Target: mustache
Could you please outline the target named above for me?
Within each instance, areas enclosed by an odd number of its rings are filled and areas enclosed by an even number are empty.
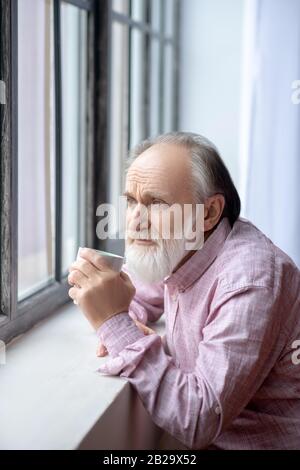
[[[142,239],[151,240],[155,240],[160,238],[158,232],[154,231],[148,232],[150,231],[141,231],[127,230],[126,233],[126,237],[131,239],[134,240]]]

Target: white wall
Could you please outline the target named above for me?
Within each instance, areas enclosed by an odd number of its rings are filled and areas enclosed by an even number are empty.
[[[179,126],[180,130],[193,131],[204,135],[213,141],[217,146],[238,188],[240,184],[239,171],[239,126],[242,64],[242,46],[245,0],[181,0],[181,31],[180,44],[181,44]]]

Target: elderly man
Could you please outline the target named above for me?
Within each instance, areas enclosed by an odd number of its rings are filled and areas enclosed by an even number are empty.
[[[127,209],[126,272],[119,274],[109,269],[99,255],[88,249],[82,249],[79,260],[70,267],[69,283],[77,286],[70,289],[70,298],[75,299],[94,328],[109,354],[107,361],[100,369],[103,373],[125,376],[136,390],[155,423],[189,449],[300,449],[300,272],[290,258],[278,248],[250,222],[239,217],[240,200],[229,174],[213,144],[201,136],[187,133],[170,133],[144,142],[132,152],[126,182]],[[204,204],[204,243],[201,249],[187,251],[182,239],[149,238],[150,228],[157,223],[158,215],[176,204]],[[145,333],[139,325],[156,320],[165,312],[166,332],[164,340],[153,331]],[[138,227],[143,236],[130,236],[130,228],[136,221],[142,205],[156,208]],[[161,234],[158,224],[153,233]]]

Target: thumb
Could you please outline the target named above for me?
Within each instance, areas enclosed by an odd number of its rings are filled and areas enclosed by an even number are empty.
[[[148,327],[139,321],[138,320],[134,320],[136,325],[137,325],[137,326],[144,334],[145,335],[149,335],[154,333],[156,332],[152,329]]]
[[[103,357],[106,356],[108,352],[107,351],[106,347],[100,342],[99,343],[96,351],[96,355],[99,357]]]
[[[126,273],[124,271],[120,271],[120,276],[125,282],[127,281],[132,282],[130,276]]]
[[[136,290],[134,285],[129,275],[123,271],[121,271],[120,274],[121,279],[122,279],[127,287],[131,292],[132,294],[132,298],[135,294]]]

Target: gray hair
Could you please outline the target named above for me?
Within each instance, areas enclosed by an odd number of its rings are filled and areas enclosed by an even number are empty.
[[[232,226],[239,216],[241,207],[240,199],[229,172],[220,156],[217,148],[210,140],[201,135],[188,132],[170,132],[153,138],[147,139],[137,145],[130,151],[129,156],[126,162],[126,173],[130,166],[137,157],[152,146],[158,144],[173,144],[180,145],[189,151],[191,156],[192,186],[196,199],[197,203],[204,203],[205,199],[216,194],[222,194],[225,199],[225,206],[222,214],[222,218],[227,216]]]

